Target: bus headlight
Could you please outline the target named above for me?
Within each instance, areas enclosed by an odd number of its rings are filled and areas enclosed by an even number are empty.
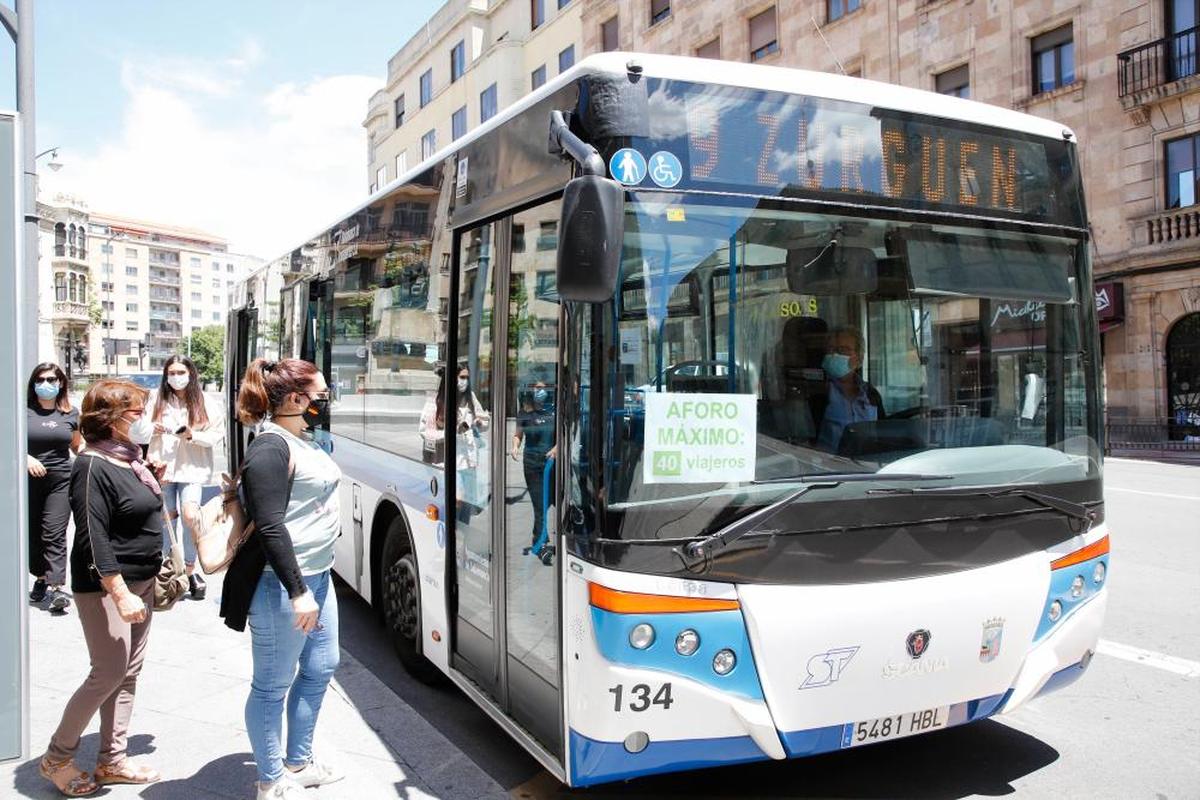
[[[631,630],[629,637],[629,642],[632,647],[636,649],[643,650],[647,648],[654,642],[655,636],[655,632],[652,626],[647,623],[640,623]]]
[[[1077,599],[1081,597],[1083,593],[1085,582],[1083,575],[1077,575],[1072,581],[1070,588],[1070,594],[1073,599]]]
[[[1054,600],[1051,604],[1048,612],[1048,616],[1051,622],[1057,622],[1060,618],[1062,614],[1062,603],[1058,600]]]
[[[715,654],[712,665],[715,672],[719,675],[723,676],[728,674],[733,670],[736,665],[736,656],[732,650],[728,649],[722,649]]]
[[[1094,568],[1092,577],[1095,584],[1102,584],[1106,576],[1106,568],[1104,562],[1097,562]]]
[[[692,656],[697,650],[700,643],[700,638],[697,632],[692,629],[686,629],[679,633],[675,641],[675,648],[678,654],[685,656]]]

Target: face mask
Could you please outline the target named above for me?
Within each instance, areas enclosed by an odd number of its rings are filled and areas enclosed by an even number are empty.
[[[309,397],[309,403],[305,408],[301,416],[310,430],[314,430],[329,424],[329,404],[330,402],[328,398],[313,398]]]
[[[832,353],[827,353],[824,357],[822,364],[823,368],[828,375],[835,380],[843,378],[851,372],[850,357],[844,354]]]
[[[544,404],[548,398],[548,391],[543,388],[534,389],[533,396],[534,401],[539,404]]]
[[[34,386],[37,397],[44,400],[51,400],[56,398],[59,392],[59,386],[55,384],[38,383]]]
[[[189,375],[185,374],[176,374],[168,376],[167,381],[171,388],[177,391],[182,391],[189,385]]]
[[[145,413],[129,424],[128,437],[132,443],[140,445],[148,445],[153,435],[153,424]]]
[[[465,392],[468,387],[468,379],[459,378],[457,382],[457,387],[459,392]]]

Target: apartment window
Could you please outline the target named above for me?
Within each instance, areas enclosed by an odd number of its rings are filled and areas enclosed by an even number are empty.
[[[497,86],[494,82],[480,94],[480,120],[481,124],[485,122],[495,115],[498,111]]]
[[[105,254],[113,254],[113,248],[111,244],[106,244],[101,245],[101,252]]]
[[[56,293],[55,297],[57,301],[67,301],[67,282],[65,273],[56,273],[55,278],[55,289]]]
[[[138,251],[134,248],[126,248],[126,252],[125,254],[126,258],[138,258]]]
[[[191,312],[191,319],[202,319],[202,311],[199,309],[193,309]]]
[[[618,16],[614,16],[601,24],[601,48],[604,52],[619,50],[619,42]]]
[[[773,6],[749,19],[750,61],[758,61],[778,51],[776,10]]]
[[[935,77],[935,88],[938,93],[964,98],[969,98],[969,67],[966,63],[957,67],[939,74]]]
[[[399,128],[404,124],[405,106],[405,97],[402,93],[394,100],[394,112],[395,128]]]
[[[861,0],[827,0],[827,22],[832,22],[860,8]]]
[[[212,284],[213,288],[221,288],[223,284],[221,278],[212,278]]]
[[[525,228],[524,224],[513,223],[512,227],[511,242],[511,251],[514,253],[525,253]]]
[[[698,48],[695,53],[696,56],[702,58],[721,59],[720,37],[711,40]]]
[[[1167,207],[1174,208],[1196,205],[1200,189],[1200,134],[1166,142],[1167,198]]]
[[[542,86],[546,81],[546,72],[545,65],[540,66],[531,73],[531,90],[535,90]]]
[[[220,312],[213,311],[212,314],[212,319],[214,322],[218,322],[221,320],[221,316]]]
[[[114,289],[114,284],[111,282],[101,282],[101,291],[104,292],[111,293]]]
[[[1031,47],[1033,63],[1033,94],[1040,94],[1075,82],[1073,35],[1072,25],[1068,24],[1059,28],[1040,35],[1031,39]]]
[[[190,274],[190,282],[197,285],[202,283],[202,277],[197,274]]]
[[[201,302],[202,298],[202,294],[199,292],[190,292],[190,298],[192,302]]]
[[[465,48],[464,43],[461,39],[451,50],[450,57],[450,67],[451,83],[455,82],[462,77],[465,67]]]
[[[557,247],[557,221],[540,221],[539,235],[536,244],[537,251],[544,251],[555,250]]]
[[[189,262],[190,266],[194,268],[201,268],[201,258],[197,257],[190,257]]]
[[[137,296],[138,292],[138,286],[131,284],[125,286],[127,296],[128,295]]]
[[[105,263],[101,268],[102,273],[110,276],[113,272],[113,268],[111,263]]]
[[[420,107],[423,108],[431,102],[432,98],[432,69],[428,69],[419,77],[419,95]]]
[[[221,305],[221,300],[220,296],[216,295],[212,295],[211,299],[212,301],[212,305],[217,306]]]
[[[134,266],[127,265],[125,268],[125,272],[126,276],[131,277],[136,277],[138,274],[138,267]]]
[[[229,273],[233,273],[235,268],[233,264],[227,264],[227,272]]]
[[[535,29],[545,23],[545,15],[544,0],[530,0],[531,25],[531,29]]]
[[[134,302],[127,302],[125,307],[126,313],[137,313],[139,309],[138,308],[138,303]]]
[[[560,10],[567,6],[573,0],[557,0],[557,8]]]
[[[136,332],[138,328],[138,321],[134,320],[126,320],[126,330]]]
[[[398,154],[395,159],[396,175],[398,177],[404,174],[408,169],[407,162],[407,151],[405,150]]]
[[[451,115],[452,141],[457,139],[464,135],[467,131],[467,114],[466,107],[462,106]]]
[[[211,264],[212,270],[215,272],[219,272],[221,267],[220,262],[214,261]]]
[[[574,46],[570,45],[559,53],[558,59],[559,71],[560,74],[571,68],[575,62],[575,55]]]
[[[652,26],[668,18],[671,12],[669,0],[651,0],[650,5],[650,25]]]
[[[114,302],[105,300],[101,303],[103,311],[111,313],[114,310],[115,306]]]
[[[382,188],[387,183],[387,175],[386,164],[379,167],[376,174],[376,184],[378,188]]]
[[[433,155],[437,148],[436,137],[436,130],[430,130],[421,137],[421,154],[422,160],[428,159]]]

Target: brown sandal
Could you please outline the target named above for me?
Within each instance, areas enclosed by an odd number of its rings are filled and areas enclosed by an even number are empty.
[[[69,797],[80,797],[90,795],[98,791],[100,787],[87,772],[79,769],[70,758],[60,762],[52,762],[47,755],[39,761],[39,771],[42,776],[53,783],[60,793]]]
[[[156,770],[148,766],[135,764],[127,758],[117,764],[111,765],[98,765],[95,771],[95,777],[96,783],[101,785],[112,784],[150,784],[161,780],[161,774]]]

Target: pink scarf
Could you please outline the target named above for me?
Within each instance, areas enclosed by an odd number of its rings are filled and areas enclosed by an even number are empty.
[[[139,480],[153,491],[156,495],[161,496],[161,488],[151,471],[141,459],[141,447],[132,443],[109,439],[88,443],[88,448],[99,452],[130,464],[132,469]]]

